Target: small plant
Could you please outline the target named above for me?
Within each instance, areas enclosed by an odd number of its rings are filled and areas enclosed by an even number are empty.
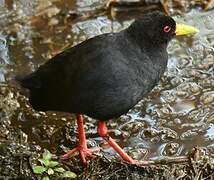
[[[38,160],[41,164],[42,165],[37,165],[33,167],[33,171],[34,173],[43,175],[43,176],[42,180],[50,180],[50,177],[61,177],[76,178],[77,176],[76,174],[70,171],[66,171],[63,167],[61,167],[59,162],[51,160],[53,155],[47,150],[45,150],[42,156],[42,159],[38,159]]]

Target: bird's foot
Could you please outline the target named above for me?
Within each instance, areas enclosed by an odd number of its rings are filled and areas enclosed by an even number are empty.
[[[79,146],[69,151],[60,158],[63,159],[67,159],[72,155],[77,152],[79,152],[80,157],[83,163],[86,164],[86,157],[92,158],[92,159],[96,158],[96,155],[93,153],[100,151],[100,148],[92,148],[90,149],[86,147]]]

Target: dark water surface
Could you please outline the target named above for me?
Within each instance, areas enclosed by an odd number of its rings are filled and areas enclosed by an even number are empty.
[[[184,155],[192,148],[197,146],[214,148],[214,30],[214,10],[206,12],[198,10],[192,10],[185,15],[174,17],[179,21],[196,27],[201,30],[197,35],[189,37],[181,37],[172,41],[168,47],[169,57],[168,68],[161,80],[158,86],[155,87],[153,91],[125,115],[116,121],[112,119],[108,125],[112,136],[135,158],[141,159],[153,158],[159,156],[171,156]],[[34,70],[40,65],[65,48],[78,43],[96,35],[111,32],[116,32],[128,26],[133,21],[131,20],[120,22],[116,21],[112,22],[108,17],[106,13],[100,13],[99,9],[103,7],[104,1],[89,1],[85,2],[81,1],[28,1],[18,0],[20,1],[6,1],[0,8],[0,54],[0,87],[7,87],[7,82],[16,74],[26,74]],[[23,131],[24,136],[27,143],[36,145],[43,148],[48,148],[54,152],[60,153],[63,149],[74,147],[76,139],[75,136],[76,127],[73,127],[74,121],[72,116],[69,120],[68,115],[61,115],[56,116],[53,112],[47,115],[30,110],[27,104],[19,103],[13,106],[15,110],[9,108],[8,112],[12,112],[13,116],[9,116],[8,121],[11,121],[11,126]],[[103,143],[102,139],[96,135],[96,121],[87,117],[86,127],[88,136],[91,137],[88,143],[92,146],[101,145],[108,152],[114,154],[113,150]],[[6,117],[7,111],[1,114],[2,119]],[[6,95],[9,99],[13,99],[15,95]],[[7,109],[4,104],[1,108]],[[93,15],[92,10],[98,14]]]

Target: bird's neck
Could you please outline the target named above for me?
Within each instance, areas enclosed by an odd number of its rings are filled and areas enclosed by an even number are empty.
[[[137,45],[143,50],[150,50],[155,48],[156,49],[161,49],[165,51],[167,47],[168,43],[169,42],[160,42],[157,38],[157,40],[152,39],[148,34],[146,31],[145,33],[143,29],[139,30],[138,28],[135,28],[131,26],[124,31],[124,32],[129,38],[129,39]]]
[[[141,31],[140,33],[139,29],[129,27],[129,28],[124,31],[125,34],[126,32],[126,35],[132,43],[129,43],[136,47],[131,47],[137,50],[137,49],[141,49],[140,50],[139,54],[143,57],[147,56],[147,58],[151,61],[147,62],[150,63],[151,73],[155,72],[157,74],[162,74],[165,69],[167,65],[168,57],[167,48],[168,42],[163,42],[161,43],[153,40],[149,38],[148,34]],[[141,60],[141,58],[138,59]]]

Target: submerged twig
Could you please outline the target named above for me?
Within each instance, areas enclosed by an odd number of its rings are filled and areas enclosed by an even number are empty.
[[[156,157],[155,160],[150,160],[145,162],[147,163],[142,163],[142,165],[156,165],[160,164],[161,165],[165,165],[175,163],[185,163],[189,161],[189,160],[188,156],[182,156],[174,157],[162,156],[160,157]]]
[[[205,10],[209,10],[213,8],[214,8],[214,0],[210,0],[208,4],[206,5]]]

